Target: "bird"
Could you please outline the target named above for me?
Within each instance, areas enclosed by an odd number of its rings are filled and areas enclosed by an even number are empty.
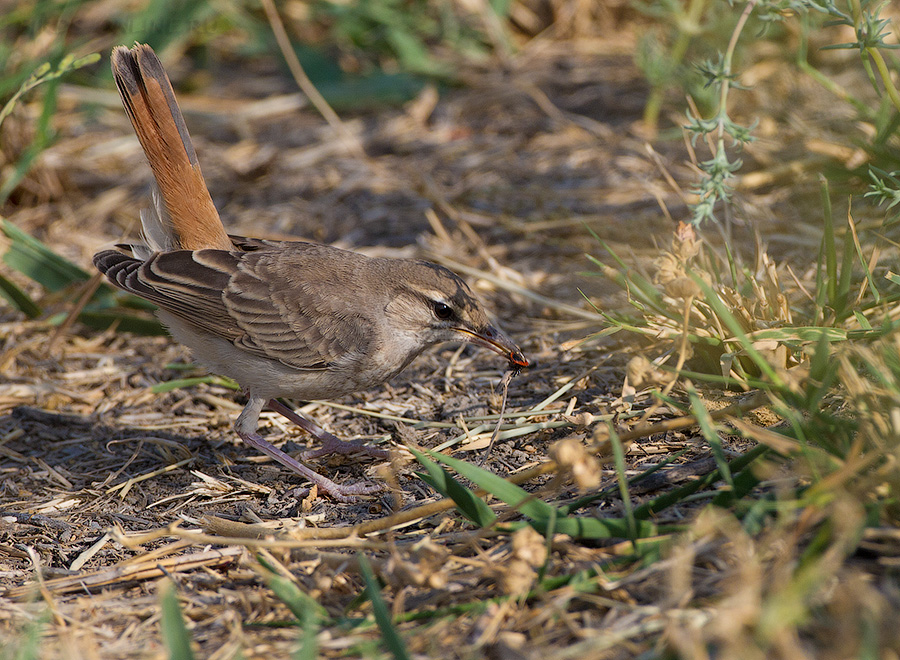
[[[470,342],[504,356],[514,370],[530,364],[513,340],[491,323],[483,307],[464,280],[445,267],[421,260],[373,257],[323,244],[250,238],[227,234],[205,183],[187,127],[162,64],[150,46],[136,43],[131,49],[120,45],[111,52],[111,68],[125,109],[152,170],[151,206],[141,211],[142,243],[98,251],[92,263],[113,285],[156,304],[158,317],[176,340],[191,350],[194,359],[214,373],[236,380],[249,399],[233,426],[241,440],[307,479],[336,501],[350,501],[384,488],[372,483],[338,484],[265,440],[258,432],[260,414],[265,407],[282,415],[321,441],[322,447],[302,454],[304,460],[333,453],[365,452],[386,458],[389,452],[354,441],[343,441],[279,400],[328,400],[378,386],[401,372],[425,349],[448,340]]]

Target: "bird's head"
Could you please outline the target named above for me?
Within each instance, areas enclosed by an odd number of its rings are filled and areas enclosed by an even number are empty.
[[[385,310],[393,326],[402,332],[417,336],[424,347],[447,341],[467,341],[487,348],[505,357],[514,368],[526,367],[530,364],[521,351],[509,337],[491,324],[482,306],[465,282],[451,271],[441,266],[422,261],[405,262],[402,277],[398,272],[393,283],[393,294]]]

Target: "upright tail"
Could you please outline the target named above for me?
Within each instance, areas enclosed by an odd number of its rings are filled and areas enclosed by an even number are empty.
[[[111,59],[112,70],[122,101],[154,174],[159,194],[154,191],[154,208],[141,215],[145,237],[151,250],[160,251],[212,248],[229,250],[233,248],[207,189],[184,119],[176,101],[169,79],[154,51],[147,45],[137,44],[131,50],[122,46],[114,48]]]

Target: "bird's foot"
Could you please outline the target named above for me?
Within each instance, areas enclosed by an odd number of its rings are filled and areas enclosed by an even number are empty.
[[[304,460],[335,454],[363,453],[376,458],[385,459],[390,458],[390,451],[371,446],[360,440],[350,441],[342,440],[326,431],[313,421],[297,413],[276,399],[270,399],[266,405],[269,409],[279,413],[302,428],[316,438],[321,441],[322,445],[319,449],[304,451],[301,455]]]
[[[370,483],[361,483],[341,485],[305,466],[292,457],[265,440],[256,433],[245,433],[238,431],[239,435],[243,441],[295,472],[305,477],[334,499],[341,502],[353,502],[357,497],[367,495],[384,490],[382,485]]]
[[[367,444],[361,440],[341,440],[328,433],[328,437],[322,438],[322,445],[320,448],[307,450],[301,453],[302,458],[306,460],[334,454],[340,454],[363,453],[376,458],[385,459],[390,458],[390,452]]]

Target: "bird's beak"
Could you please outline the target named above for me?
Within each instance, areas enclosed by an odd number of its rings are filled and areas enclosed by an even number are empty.
[[[511,339],[503,333],[492,326],[489,325],[481,329],[475,330],[463,327],[455,327],[457,331],[464,335],[466,340],[489,349],[507,358],[511,366],[520,367],[529,367],[529,362],[521,351]]]

